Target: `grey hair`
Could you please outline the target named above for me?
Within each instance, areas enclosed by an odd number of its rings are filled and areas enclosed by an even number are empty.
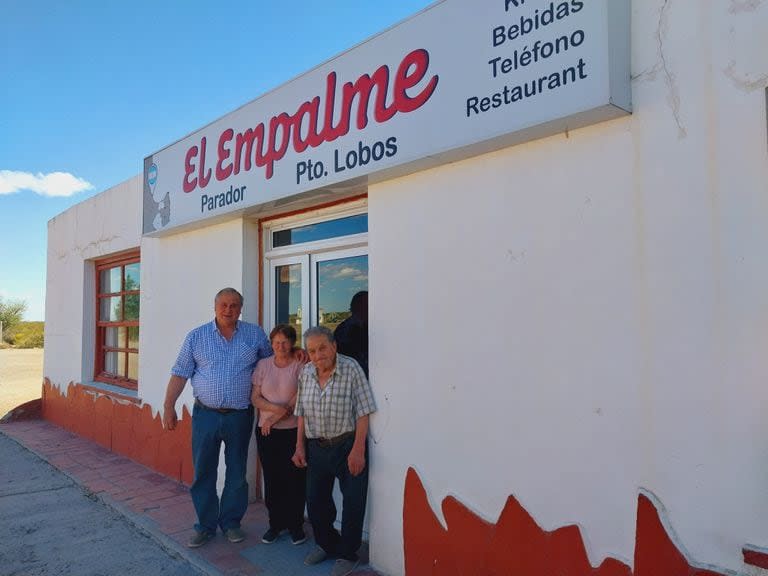
[[[334,334],[330,329],[324,326],[315,326],[306,330],[303,335],[304,341],[305,343],[310,337],[317,336],[324,336],[331,343],[335,342]]]
[[[218,302],[219,298],[224,295],[234,295],[238,297],[240,305],[242,306],[244,302],[243,296],[240,292],[235,289],[230,287],[227,287],[222,289],[216,294],[214,302]]]

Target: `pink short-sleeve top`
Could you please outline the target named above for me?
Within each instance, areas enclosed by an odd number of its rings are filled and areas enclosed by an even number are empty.
[[[254,372],[252,382],[254,386],[261,385],[261,395],[269,402],[280,405],[287,405],[297,392],[298,386],[298,376],[303,366],[299,361],[295,360],[284,367],[278,367],[275,363],[275,356],[262,359],[258,362]],[[277,429],[285,429],[296,428],[298,424],[298,417],[292,414],[278,421],[273,427]],[[261,425],[263,415],[260,410],[259,419]]]

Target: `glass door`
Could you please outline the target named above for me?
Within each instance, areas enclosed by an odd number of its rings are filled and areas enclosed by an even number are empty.
[[[311,255],[310,259],[312,268],[310,279],[312,325],[324,326],[333,331],[344,320],[350,316],[350,303],[352,298],[358,291],[368,291],[368,260],[367,247],[358,247],[350,249],[340,250]]]
[[[268,331],[279,323],[288,323],[295,327],[301,345],[301,334],[309,328],[320,325],[333,330],[350,315],[351,298],[358,292],[368,290],[368,258],[367,231],[368,217],[364,200],[355,205],[323,216],[286,220],[265,228],[263,238],[266,249],[264,255],[264,311],[264,327]]]
[[[278,258],[270,261],[269,291],[270,295],[270,310],[268,330],[280,323],[289,323],[296,329],[300,346],[302,332],[311,326],[324,325],[333,331],[344,320],[350,316],[350,301],[358,291],[368,291],[368,262],[367,247],[356,248]]]
[[[296,330],[298,338],[296,343],[302,346],[302,335],[304,330],[309,327],[310,300],[309,295],[309,255],[299,255],[275,259],[270,261],[270,293],[272,294],[270,310],[270,328],[282,323],[291,324]]]

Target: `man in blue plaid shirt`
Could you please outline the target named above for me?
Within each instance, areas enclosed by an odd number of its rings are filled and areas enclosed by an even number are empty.
[[[253,427],[254,411],[250,401],[252,373],[257,362],[273,353],[268,338],[260,326],[239,320],[243,303],[242,295],[233,288],[224,288],[215,297],[215,319],[193,330],[187,335],[172,370],[165,397],[163,419],[164,428],[174,430],[177,423],[175,405],[189,378],[192,385],[195,401],[192,420],[192,442],[194,478],[190,491],[198,519],[194,534],[187,546],[194,548],[201,546],[213,537],[220,526],[229,542],[240,542],[246,537],[239,526],[248,506],[248,485],[245,477],[249,441]],[[225,445],[225,484],[219,501],[216,489],[221,442]]]

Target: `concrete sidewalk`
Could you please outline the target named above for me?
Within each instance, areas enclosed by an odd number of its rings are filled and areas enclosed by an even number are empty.
[[[0,432],[52,465],[93,498],[97,499],[122,516],[172,555],[177,556],[205,574],[232,576],[328,576],[334,562],[327,560],[318,566],[308,567],[303,565],[303,558],[314,546],[308,525],[308,542],[294,547],[286,535],[272,545],[261,544],[260,538],[267,527],[266,508],[260,503],[251,503],[242,525],[248,536],[243,543],[231,544],[220,534],[205,546],[192,550],[185,546],[193,531],[195,515],[187,487],[131,460],[111,452],[92,442],[43,420],[33,420],[0,424]],[[377,576],[366,565],[353,573],[357,576]],[[16,467],[15,460],[24,458],[17,452],[10,461],[4,460],[1,467]],[[151,573],[175,573],[156,571]]]
[[[91,576],[113,574],[136,576],[155,574],[178,576],[198,575],[202,573],[182,557],[150,537],[120,514],[87,494],[76,483],[7,436],[0,433],[0,546],[0,575],[29,576]]]

